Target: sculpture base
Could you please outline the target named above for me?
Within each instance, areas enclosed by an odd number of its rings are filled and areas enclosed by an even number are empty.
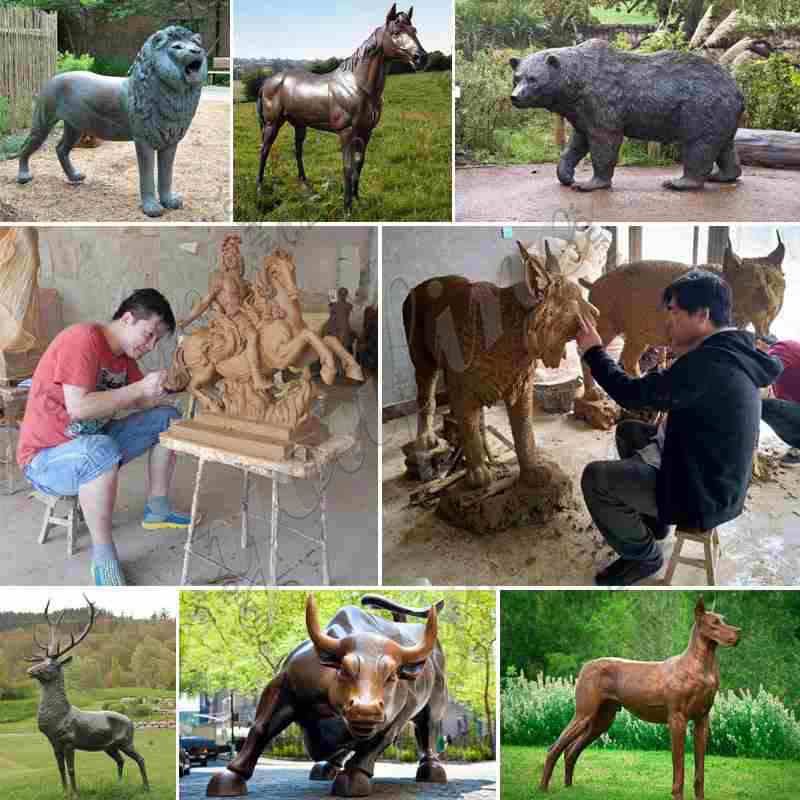
[[[226,769],[227,770],[214,774],[207,785],[206,796],[211,797],[233,797],[246,796],[248,793],[247,783],[243,778],[236,773]]]
[[[0,385],[8,386],[32,377],[39,360],[44,352],[40,348],[23,353],[15,353],[0,351]]]
[[[445,770],[441,763],[437,760],[430,759],[420,763],[415,778],[416,782],[441,783],[447,783],[447,778]]]
[[[425,482],[434,480],[440,476],[442,470],[449,464],[454,448],[446,441],[439,439],[436,447],[429,449],[417,449],[415,440],[402,446],[402,450],[405,455],[405,464],[408,477],[413,480],[417,480]]]
[[[329,430],[315,417],[310,417],[299,425],[291,427],[232,417],[210,412],[202,412],[193,419],[173,422],[168,433],[171,438],[223,449],[238,454],[275,461],[285,460],[305,453],[305,448],[317,446],[329,438]]]
[[[593,428],[601,430],[610,430],[618,421],[620,414],[620,410],[609,398],[600,398],[596,400],[586,400],[582,397],[574,399],[574,413],[576,419],[583,419]]]
[[[480,535],[496,533],[515,527],[543,524],[550,520],[555,514],[572,505],[573,500],[571,479],[555,462],[541,457],[523,484],[517,474],[493,482],[490,486],[472,490],[462,483],[444,492],[436,513],[444,519],[454,525]]]

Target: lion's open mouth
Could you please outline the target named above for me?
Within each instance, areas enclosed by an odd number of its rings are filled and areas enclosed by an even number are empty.
[[[191,79],[196,78],[199,74],[202,67],[202,60],[198,60],[191,61],[185,68],[185,73],[187,77]]]

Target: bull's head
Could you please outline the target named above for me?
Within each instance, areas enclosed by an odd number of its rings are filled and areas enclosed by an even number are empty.
[[[526,282],[520,292],[520,302],[533,310],[528,320],[527,335],[529,351],[541,359],[546,367],[557,368],[564,357],[566,343],[576,337],[580,326],[580,315],[596,325],[599,315],[598,309],[585,299],[578,284],[562,275],[557,258],[553,255],[545,239],[546,260],[544,264],[527,250],[521,242],[517,242],[526,272]]]
[[[767,256],[759,258],[744,258],[740,257],[734,253],[730,239],[727,242],[723,257],[723,272],[729,273],[743,267],[746,262],[756,265],[777,268],[780,272],[785,254],[785,247],[781,239],[779,231],[776,231],[778,243],[774,250]]]
[[[306,608],[306,622],[309,636],[316,650],[322,666],[336,670],[336,680],[329,684],[328,702],[341,716],[353,736],[358,739],[369,739],[394,716],[394,699],[400,680],[413,680],[421,674],[437,640],[437,620],[435,607],[430,609],[422,640],[415,646],[404,646],[380,634],[365,632],[338,639],[323,632],[319,624],[317,608],[313,596],[309,595]]]

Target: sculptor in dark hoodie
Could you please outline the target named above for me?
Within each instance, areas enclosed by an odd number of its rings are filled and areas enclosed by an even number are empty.
[[[753,454],[757,441],[761,410],[760,388],[770,385],[782,372],[781,362],[755,349],[752,335],[744,331],[725,329],[709,336],[695,349],[678,358],[669,369],[650,373],[642,378],[631,378],[597,345],[582,354],[595,379],[617,403],[628,409],[653,408],[668,412],[663,450],[656,488],[659,523],[709,529],[741,514],[751,474]]]

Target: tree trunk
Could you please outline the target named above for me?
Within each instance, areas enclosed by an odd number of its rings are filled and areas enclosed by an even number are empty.
[[[736,149],[740,160],[743,164],[782,168],[789,168],[800,169],[800,132],[794,132],[770,130],[740,128],[736,133],[735,142]]]
[[[484,701],[486,717],[488,722],[491,751],[494,757],[496,754],[495,731],[494,719],[492,718],[489,694],[490,680],[490,676],[493,665],[491,657],[491,650],[489,647],[486,654],[485,684],[484,687]]]

